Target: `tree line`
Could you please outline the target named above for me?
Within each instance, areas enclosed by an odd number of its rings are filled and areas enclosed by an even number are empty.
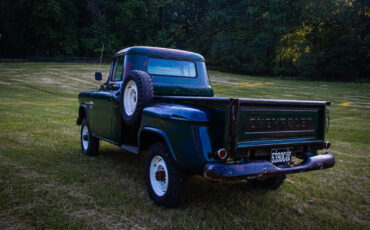
[[[209,64],[224,70],[250,74],[265,75],[297,76],[308,78],[343,80],[370,79],[370,0],[188,0],[16,0],[2,0],[0,4],[0,56],[48,56],[53,57],[78,56],[99,57],[104,43],[104,57],[110,57],[119,49],[135,45],[143,45],[178,48],[198,52],[204,55]]]

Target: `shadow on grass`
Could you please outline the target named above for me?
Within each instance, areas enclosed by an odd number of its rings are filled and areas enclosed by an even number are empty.
[[[188,191],[187,202],[193,202],[199,205],[210,205],[218,203],[221,201],[225,201],[230,199],[232,197],[239,197],[237,196],[250,197],[252,198],[253,194],[257,193],[262,196],[272,191],[263,189],[250,182],[246,180],[234,181],[230,181],[216,182],[208,181],[200,176],[193,176],[189,182]],[[236,209],[239,207],[235,207]]]
[[[224,201],[236,196],[251,197],[257,193],[261,195],[269,192],[270,190],[262,189],[245,180],[237,181],[214,182],[208,181],[198,174],[191,177],[188,183],[188,190],[186,202],[181,207],[186,209],[195,204],[201,206],[205,206],[219,203],[220,201]],[[100,150],[100,154],[97,158],[102,164],[107,166],[111,169],[119,168],[117,177],[121,176],[125,179],[134,179],[132,186],[138,187],[138,190],[146,190],[145,183],[145,158],[146,152],[142,152],[138,155],[127,152],[115,147],[111,147],[105,148],[105,147]],[[124,184],[118,186],[125,186]]]

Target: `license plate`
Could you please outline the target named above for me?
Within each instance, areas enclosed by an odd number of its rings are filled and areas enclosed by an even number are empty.
[[[271,152],[271,162],[274,163],[289,163],[291,161],[292,149],[290,148],[280,148],[278,149],[272,149]]]

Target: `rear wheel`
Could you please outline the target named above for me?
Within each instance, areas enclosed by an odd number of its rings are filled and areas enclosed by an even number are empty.
[[[154,144],[149,148],[146,159],[145,168],[145,176],[147,189],[149,196],[157,205],[171,208],[172,207],[176,207],[184,200],[186,195],[187,179],[186,175],[179,170],[175,162],[170,154],[166,144],[159,142]]]
[[[91,135],[91,133],[86,118],[83,118],[81,125],[81,133],[80,137],[81,141],[81,149],[83,154],[90,156],[94,156],[98,155],[99,143],[99,139]]]
[[[266,189],[275,190],[279,188],[284,182],[286,178],[286,177],[285,173],[284,175],[281,175],[267,178],[263,180],[257,179],[253,180],[252,182],[255,186]]]

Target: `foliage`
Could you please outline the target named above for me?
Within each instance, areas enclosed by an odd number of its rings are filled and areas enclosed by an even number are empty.
[[[105,58],[122,48],[135,45],[147,45],[185,49],[202,53],[212,65],[237,72],[256,74],[266,74],[299,76],[309,78],[320,78],[349,80],[370,78],[370,49],[369,45],[370,17],[370,3],[366,0],[218,0],[211,1],[201,0],[188,1],[161,0],[3,0],[0,4],[0,55],[5,56],[23,55],[60,56],[87,56],[98,57],[104,43]]]

